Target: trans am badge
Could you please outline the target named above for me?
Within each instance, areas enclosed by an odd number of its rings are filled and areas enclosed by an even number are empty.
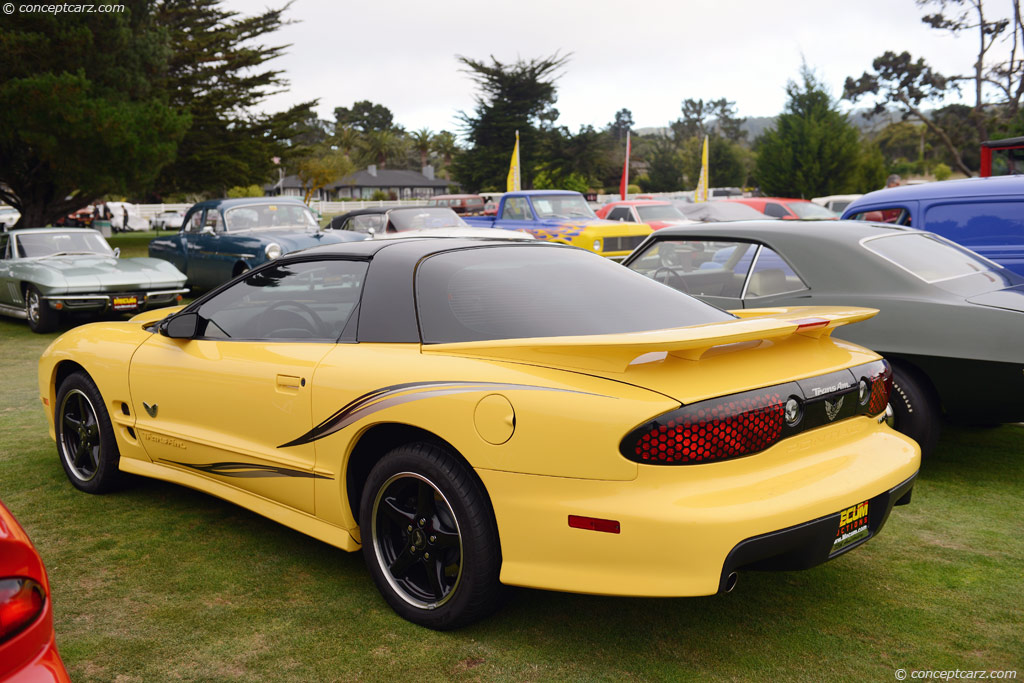
[[[831,422],[837,417],[843,405],[844,397],[840,397],[835,401],[825,400],[825,409],[827,418]]]

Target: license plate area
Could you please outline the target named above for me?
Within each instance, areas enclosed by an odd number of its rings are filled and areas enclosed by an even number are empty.
[[[136,295],[116,295],[111,297],[111,305],[113,310],[118,311],[133,311],[138,309],[139,305],[139,297]]]
[[[839,514],[838,524],[834,541],[830,553],[830,557],[840,552],[864,541],[870,537],[869,510],[870,501],[866,501],[842,510]]]

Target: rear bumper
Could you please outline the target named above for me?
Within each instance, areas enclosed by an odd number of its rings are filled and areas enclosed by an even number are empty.
[[[584,480],[477,470],[489,494],[498,524],[502,555],[502,583],[553,590],[608,595],[666,597],[710,595],[719,592],[730,572],[770,558],[798,559],[807,567],[842,553],[831,553],[841,512],[868,500],[871,531],[850,549],[877,533],[894,503],[908,492],[920,465],[919,447],[912,440],[865,416],[798,434],[756,455],[735,460],[681,467],[639,465],[636,479],[629,481]],[[568,515],[619,521],[620,533],[605,533],[568,527]]]
[[[719,585],[719,593],[728,590],[730,574],[742,570],[796,570],[807,569],[839,556],[855,548],[876,535],[884,525],[894,505],[909,504],[916,477],[916,474],[897,486],[868,500],[867,532],[850,544],[834,549],[839,540],[841,516],[840,512],[792,527],[746,539],[732,549],[725,561]]]

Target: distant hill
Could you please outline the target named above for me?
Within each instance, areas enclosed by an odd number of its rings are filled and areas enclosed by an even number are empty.
[[[879,131],[890,123],[900,120],[900,113],[892,110],[884,114],[869,118],[867,117],[868,109],[857,109],[849,112],[850,122],[861,131],[870,133]],[[747,132],[747,139],[752,141],[759,137],[769,128],[774,126],[777,117],[772,116],[766,117],[748,117],[741,128]],[[669,127],[648,127],[636,129],[634,132],[639,135],[663,135],[669,133]]]

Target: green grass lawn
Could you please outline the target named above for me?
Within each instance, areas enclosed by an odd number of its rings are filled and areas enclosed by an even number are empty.
[[[437,633],[411,625],[394,615],[377,593],[359,555],[346,553],[205,494],[157,481],[137,480],[124,492],[97,497],[78,492],[67,482],[48,434],[36,386],[36,360],[54,335],[32,335],[23,321],[0,319],[0,369],[6,385],[0,396],[0,497],[30,533],[47,565],[52,584],[58,646],[74,681],[243,680],[497,680],[520,681],[721,680],[894,681],[894,669],[1015,669],[1024,677],[1024,502],[1024,426],[985,430],[948,429],[937,453],[922,470],[911,505],[895,508],[883,533],[861,548],[811,571],[788,573],[744,573],[730,595],[684,599],[629,599],[514,590],[505,608],[487,621],[454,633]]]

